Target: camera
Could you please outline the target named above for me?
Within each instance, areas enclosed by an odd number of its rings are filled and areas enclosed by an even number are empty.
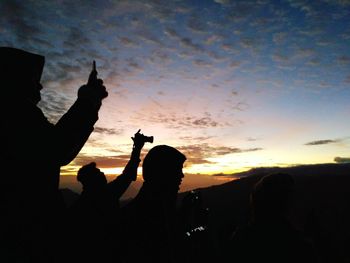
[[[141,135],[144,142],[154,143],[153,142],[154,139],[153,136],[146,136],[142,134],[139,135]]]
[[[142,130],[139,129],[132,139],[133,139],[135,143],[135,139],[136,140],[140,142],[141,141],[145,143],[146,142],[153,143],[154,137],[152,136],[146,136],[139,132]]]

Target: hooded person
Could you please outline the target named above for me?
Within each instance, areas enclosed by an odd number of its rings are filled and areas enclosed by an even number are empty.
[[[60,167],[69,164],[77,155],[93,130],[93,126],[98,119],[98,113],[103,99],[108,95],[101,79],[97,79],[97,72],[91,73],[87,84],[79,88],[77,100],[55,125],[50,123],[37,105],[41,98],[40,93],[42,86],[40,82],[45,62],[44,56],[9,47],[0,47],[0,65],[2,101],[1,106],[1,135],[2,143],[1,160],[2,164],[1,175],[1,183],[2,187],[0,198],[1,219],[2,223],[1,235],[8,245],[4,247],[5,253],[10,253],[27,262],[36,261],[40,257],[46,262],[45,256],[36,256],[36,251],[29,249],[22,249],[18,247],[39,247],[35,243],[39,238],[33,238],[33,232],[45,232],[47,228],[55,228],[56,222],[55,218],[64,206],[59,190]],[[42,250],[39,254],[46,254]],[[19,242],[25,245],[18,246]]]
[[[250,221],[247,225],[237,227],[230,241],[227,262],[271,262],[269,263],[280,262],[290,263],[294,262],[307,263],[317,262],[317,258],[313,246],[293,224],[289,217],[292,210],[296,186],[295,181],[292,175],[285,173],[274,173],[262,177],[255,185],[250,195],[251,209],[251,217]]]
[[[174,148],[166,145],[159,145],[154,147],[148,152],[143,161],[142,168],[144,182],[136,197],[124,207],[122,215],[124,224],[123,229],[125,231],[122,235],[125,239],[124,257],[125,262],[174,262],[177,256],[177,248],[179,247],[176,243],[177,213],[176,209],[177,197],[180,185],[184,176],[182,170],[186,157],[181,152]],[[133,252],[137,248],[137,253]]]

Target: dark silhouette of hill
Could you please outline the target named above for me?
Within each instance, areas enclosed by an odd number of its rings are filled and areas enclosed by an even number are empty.
[[[296,166],[284,168],[279,167],[263,168],[255,168],[239,174],[240,179],[223,184],[200,189],[205,203],[210,210],[209,220],[211,225],[216,228],[217,238],[220,245],[223,246],[229,237],[238,225],[246,224],[249,218],[249,195],[256,182],[265,175],[277,172],[290,173],[296,181],[296,192],[293,206],[289,216],[294,226],[314,241],[317,251],[322,262],[350,262],[350,253],[348,249],[350,244],[350,193],[349,189],[350,183],[350,164],[328,164],[306,165]],[[186,193],[178,195],[180,200]]]

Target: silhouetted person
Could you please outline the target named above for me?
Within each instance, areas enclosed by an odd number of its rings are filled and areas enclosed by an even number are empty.
[[[1,247],[0,253],[10,257],[9,262],[17,260],[23,262],[51,262],[53,255],[48,250],[55,246],[48,238],[56,238],[54,233],[49,233],[48,229],[53,230],[58,227],[57,217],[60,209],[63,209],[63,201],[58,190],[59,184],[60,167],[69,163],[75,158],[93,130],[93,125],[97,121],[102,99],[108,95],[101,79],[97,79],[97,72],[93,71],[90,75],[88,83],[79,88],[78,98],[64,116],[55,124],[51,124],[37,105],[41,98],[40,93],[42,86],[40,82],[45,60],[43,56],[8,47],[0,47],[0,72],[2,100],[0,104],[1,110],[1,129],[2,149],[0,158],[2,170],[0,198],[1,208],[1,243],[6,245]]]
[[[239,227],[233,235],[228,253],[228,262],[307,262],[315,262],[316,259],[313,248],[300,233],[292,225],[288,220],[287,215],[294,189],[294,180],[289,174],[277,173],[263,177],[256,185],[251,195],[252,217],[251,222],[245,227]]]
[[[182,170],[186,157],[175,148],[165,145],[159,145],[151,149],[143,160],[143,176],[144,182],[139,192],[135,198],[122,209],[123,213],[123,226],[125,243],[123,245],[125,253],[125,262],[175,262],[178,252],[178,244],[176,244],[176,204],[179,187],[184,176]]]
[[[130,159],[125,168],[122,174],[117,177],[112,181],[108,183],[105,174],[99,170],[94,162],[83,166],[78,172],[77,180],[83,185],[83,190],[77,203],[70,208],[73,216],[69,216],[67,220],[74,220],[75,223],[72,231],[78,234],[77,240],[73,240],[72,248],[77,260],[83,262],[89,260],[101,262],[115,262],[119,256],[117,252],[119,248],[117,244],[119,240],[118,220],[119,200],[132,182],[136,180],[137,176],[137,171],[140,161],[140,154],[145,142],[150,138],[141,134],[139,130],[132,138],[134,143]]]
[[[192,190],[183,197],[180,209],[180,224],[179,231],[181,231],[182,255],[181,262],[205,262],[216,261],[217,248],[209,222],[209,208],[204,206],[201,190]]]

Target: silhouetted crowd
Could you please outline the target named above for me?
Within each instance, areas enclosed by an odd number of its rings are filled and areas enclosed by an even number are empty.
[[[108,94],[102,80],[98,78],[95,66],[90,74],[87,83],[79,88],[76,101],[55,125],[50,123],[36,104],[40,101],[41,77],[45,60],[43,56],[8,47],[0,47],[0,68],[2,83],[2,99],[1,136],[2,140],[1,165],[0,219],[0,262],[31,262],[35,263],[68,262],[163,262],[319,262],[312,242],[304,237],[289,221],[286,215],[294,192],[295,183],[291,175],[279,173],[265,176],[255,186],[251,194],[251,218],[248,224],[232,229],[232,234],[225,244],[218,242],[214,229],[209,220],[210,208],[206,207],[201,191],[189,191],[180,204],[177,200],[179,188],[184,176],[182,169],[187,157],[178,150],[168,145],[158,145],[149,150],[142,162],[143,184],[136,197],[122,207],[118,201],[137,176],[137,170],[141,161],[140,156],[144,143],[154,141],[138,131],[132,138],[133,144],[130,159],[121,175],[109,182],[94,162],[85,165],[78,170],[77,179],[82,185],[83,189],[78,200],[71,206],[66,205],[59,189],[60,167],[68,164],[75,158],[91,134],[103,100]]]

